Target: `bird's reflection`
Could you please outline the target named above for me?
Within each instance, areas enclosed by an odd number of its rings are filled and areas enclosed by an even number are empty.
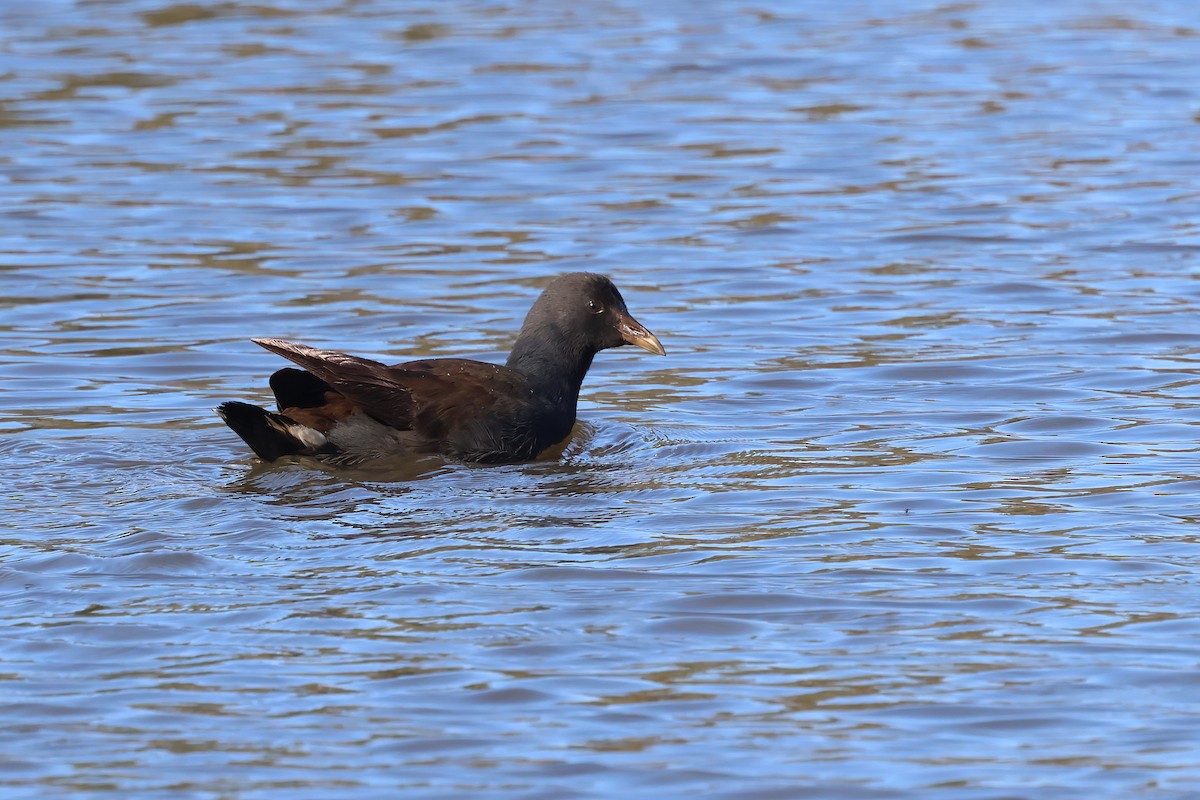
[[[612,429],[580,424],[559,451],[532,463],[502,466],[482,466],[450,462],[437,457],[375,462],[366,467],[335,468],[312,459],[291,459],[271,464],[257,463],[228,482],[225,491],[257,497],[281,520],[328,520],[336,524],[339,536],[381,536],[479,534],[501,537],[539,528],[587,528],[601,526],[628,511],[622,503],[596,503],[597,496],[640,489],[637,478],[648,455],[645,437],[617,425]]]

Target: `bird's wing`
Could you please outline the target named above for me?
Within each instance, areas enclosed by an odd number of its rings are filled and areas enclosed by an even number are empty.
[[[325,382],[380,423],[402,430],[411,430],[426,441],[453,438],[458,431],[476,426],[480,419],[489,415],[501,396],[512,397],[523,389],[521,376],[508,368],[466,359],[432,359],[389,366],[372,360],[276,339],[254,339],[257,344],[295,363]]]

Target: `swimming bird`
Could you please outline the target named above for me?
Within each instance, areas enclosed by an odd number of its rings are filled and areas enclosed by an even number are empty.
[[[310,456],[338,465],[354,465],[385,457],[437,455],[465,462],[508,463],[530,460],[568,437],[574,425],[580,387],[597,351],[629,344],[659,355],[666,353],[659,339],[631,316],[618,289],[607,277],[590,273],[568,273],[555,278],[532,305],[504,366],[461,358],[422,359],[390,366],[373,360],[273,338],[258,338],[251,341],[303,368],[282,368],[269,381],[279,412],[236,401],[224,402],[214,410],[263,460],[270,462],[286,456]]]

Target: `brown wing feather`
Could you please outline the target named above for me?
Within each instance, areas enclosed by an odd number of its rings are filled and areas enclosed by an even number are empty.
[[[299,365],[331,385],[340,380],[352,380],[360,382],[380,382],[389,369],[386,365],[369,359],[353,356],[336,351],[323,350],[279,339],[265,338],[251,339],[256,344]]]
[[[379,362],[334,351],[317,349],[282,339],[252,339],[260,346],[297,364],[327,383],[371,416],[384,424],[404,430],[412,429],[414,413],[413,401],[408,389],[391,376],[392,369]]]
[[[500,397],[513,395],[523,381],[518,374],[504,367],[466,359],[445,358],[410,362],[392,368],[399,381],[408,388],[413,406],[413,430],[430,440],[457,440],[463,432],[489,417]]]
[[[329,433],[334,427],[357,411],[358,407],[343,395],[335,391],[325,392],[324,400],[320,405],[301,407],[289,407],[281,410],[284,415],[297,422],[323,433]]]
[[[504,367],[465,359],[431,359],[388,366],[372,360],[276,339],[253,339],[255,343],[297,364],[324,381],[379,422],[403,430],[412,430],[424,439],[439,440],[454,436],[455,431],[471,428],[494,408],[499,393],[510,397],[524,385],[518,373]]]

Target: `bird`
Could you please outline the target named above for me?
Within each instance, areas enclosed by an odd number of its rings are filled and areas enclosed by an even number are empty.
[[[310,457],[337,466],[354,466],[381,459],[434,456],[461,462],[496,464],[530,461],[567,438],[574,427],[580,388],[597,352],[629,344],[658,355],[666,355],[659,338],[631,316],[617,287],[606,275],[578,272],[559,275],[547,285],[530,309],[504,365],[460,358],[433,358],[388,365],[369,359],[274,338],[256,338],[251,341],[299,366],[276,370],[268,382],[277,402],[277,412],[239,401],[222,402],[214,411],[262,460],[270,463],[289,456]]]

